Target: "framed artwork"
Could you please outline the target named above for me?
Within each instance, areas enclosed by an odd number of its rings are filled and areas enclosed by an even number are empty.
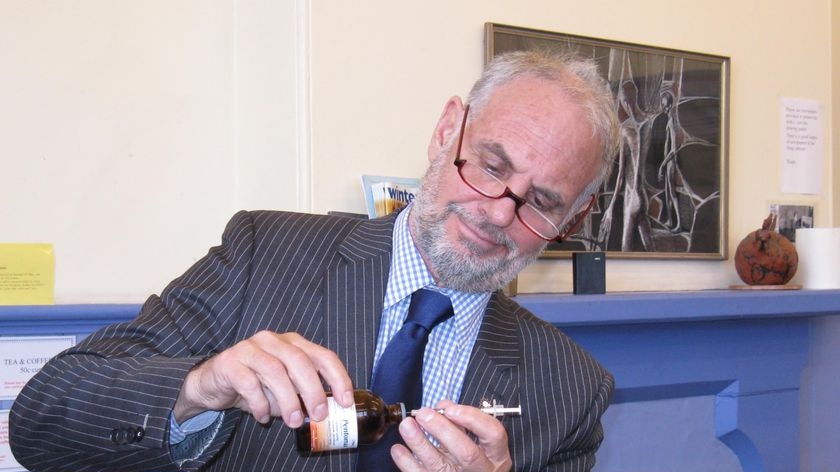
[[[497,54],[518,50],[546,49],[569,52],[594,60],[610,87],[619,119],[621,143],[610,178],[602,186],[592,211],[577,234],[562,243],[549,245],[542,257],[569,257],[574,251],[605,251],[608,258],[655,258],[726,259],[729,58],[725,57],[496,24],[486,23],[486,62]]]

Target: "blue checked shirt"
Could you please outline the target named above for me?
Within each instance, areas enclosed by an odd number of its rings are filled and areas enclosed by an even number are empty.
[[[393,235],[393,249],[391,267],[387,284],[379,333],[377,338],[374,362],[374,372],[388,343],[401,328],[406,318],[411,295],[420,288],[429,288],[449,296],[454,310],[454,317],[436,326],[431,333],[425,350],[422,376],[424,387],[422,405],[432,407],[442,400],[447,399],[458,402],[473,345],[477,337],[485,309],[491,293],[465,293],[437,287],[411,237],[408,226],[408,216],[413,205],[409,205],[396,219]],[[220,412],[207,411],[180,424],[170,414],[170,444],[177,444],[184,440],[188,435],[209,427],[219,418]]]
[[[442,400],[447,399],[458,402],[473,345],[477,337],[485,309],[491,293],[465,293],[436,286],[433,279],[411,237],[408,226],[408,217],[413,205],[398,215],[394,228],[392,261],[384,299],[383,314],[377,339],[374,361],[374,373],[387,344],[401,328],[406,318],[412,292],[425,287],[442,293],[450,297],[454,310],[454,316],[436,326],[431,333],[425,351],[422,375],[424,387],[422,405],[432,407]]]

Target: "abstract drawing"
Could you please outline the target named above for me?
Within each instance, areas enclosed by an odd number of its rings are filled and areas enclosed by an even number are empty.
[[[486,27],[487,61],[496,54],[508,51],[545,48],[568,51],[594,59],[611,88],[620,125],[620,146],[611,176],[599,192],[596,205],[577,235],[560,244],[552,244],[545,252],[545,257],[564,257],[575,251],[608,251],[610,257],[631,257],[721,259],[726,258],[726,176],[728,81],[728,58],[488,23]]]

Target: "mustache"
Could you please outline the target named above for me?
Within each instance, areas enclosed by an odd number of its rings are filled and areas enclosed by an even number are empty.
[[[503,229],[481,218],[476,217],[463,208],[461,205],[454,203],[447,203],[444,213],[444,217],[449,213],[455,214],[462,219],[479,230],[493,242],[498,245],[503,246],[511,252],[518,252],[518,246]]]

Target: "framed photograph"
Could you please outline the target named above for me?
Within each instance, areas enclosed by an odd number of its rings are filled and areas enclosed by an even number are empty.
[[[574,251],[605,251],[608,258],[654,258],[725,259],[727,236],[727,181],[729,58],[725,57],[496,24],[486,23],[486,61],[501,53],[519,50],[545,49],[570,52],[594,60],[611,88],[619,120],[621,143],[611,176],[601,188],[595,205],[577,235],[562,243],[549,245],[543,257],[569,257]]]
[[[796,228],[814,228],[814,207],[810,205],[797,204],[772,203],[768,205],[769,211],[777,216],[777,224],[776,231],[787,238],[790,241],[795,243]]]

